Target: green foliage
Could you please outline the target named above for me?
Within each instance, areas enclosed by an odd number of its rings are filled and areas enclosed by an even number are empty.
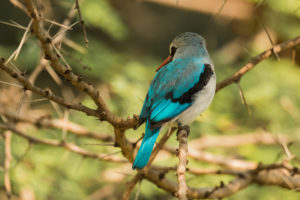
[[[117,12],[112,7],[108,2],[107,0],[100,0],[102,1],[94,0],[85,0],[80,7],[82,12],[83,18],[87,23],[87,25],[91,25],[96,28],[99,28],[103,30],[116,39],[121,40],[126,38],[127,32],[126,26],[123,23]]]

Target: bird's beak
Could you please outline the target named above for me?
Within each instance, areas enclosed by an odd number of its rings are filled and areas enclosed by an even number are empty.
[[[155,72],[156,72],[160,69],[166,65],[170,62],[172,61],[172,56],[168,56],[163,62],[156,70]]]

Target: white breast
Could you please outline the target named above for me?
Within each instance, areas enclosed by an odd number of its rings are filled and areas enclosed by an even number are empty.
[[[216,78],[214,74],[210,79],[206,86],[200,91],[193,96],[194,100],[194,101],[193,105],[179,115],[176,119],[175,119],[171,121],[176,121],[180,123],[182,125],[187,125],[193,122],[195,118],[205,111],[212,101],[215,93],[216,83]]]

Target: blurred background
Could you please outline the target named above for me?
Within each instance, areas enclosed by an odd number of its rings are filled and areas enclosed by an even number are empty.
[[[86,25],[89,44],[87,49],[84,44],[84,39],[81,26],[77,24],[69,31],[62,45],[62,53],[74,71],[99,88],[106,102],[114,113],[123,117],[139,113],[150,82],[155,74],[155,70],[169,53],[169,44],[177,34],[188,31],[199,33],[206,39],[209,52],[215,65],[218,82],[235,72],[257,54],[272,47],[268,34],[274,44],[300,36],[300,0],[208,0],[83,0],[80,5],[82,16]],[[280,134],[287,136],[292,142],[288,148],[296,158],[291,162],[299,167],[300,150],[299,146],[300,134],[300,67],[300,49],[296,48],[280,53],[279,58],[273,57],[262,62],[242,78],[240,84],[248,104],[248,108],[243,105],[239,93],[238,87],[234,84],[219,91],[209,109],[192,124],[189,140],[209,135],[232,135],[265,131],[272,133],[275,137]],[[13,193],[23,199],[120,199],[125,187],[125,182],[134,176],[130,164],[115,164],[82,157],[62,149],[35,144],[30,145],[26,140],[13,135],[11,177]],[[283,160],[285,155],[280,144],[266,145],[250,144],[231,148],[209,148],[205,150],[219,155],[223,155],[265,163],[272,163]],[[96,107],[91,100],[74,89],[58,75],[46,67],[37,78],[35,84],[40,87],[49,88],[56,94],[68,100],[81,101],[92,108]],[[300,199],[299,193],[278,187],[253,185],[225,199],[235,200]],[[39,64],[41,54],[38,41],[31,35],[24,45],[18,58],[14,63],[29,75]],[[40,9],[46,18],[62,23],[72,11],[73,0],[43,0]],[[0,23],[0,56],[8,59],[18,45],[25,31]],[[113,130],[108,124],[74,111],[70,111],[70,120],[96,132],[112,134]],[[20,113],[34,115],[50,115],[56,118],[63,118],[64,108],[58,106],[54,109],[48,101],[31,102],[29,111],[22,107]],[[0,106],[17,110],[22,94],[22,89],[0,84]],[[0,21],[12,20],[26,27],[30,21],[26,15],[7,1],[2,1],[0,11]],[[75,137],[69,133],[67,140],[95,152],[115,153],[121,155],[115,147],[101,145],[99,141],[86,138]],[[227,175],[211,175],[199,176],[187,175],[187,185],[198,187],[218,185],[221,181],[228,182],[233,178]],[[170,195],[144,179],[139,188],[139,199],[174,199]],[[44,138],[61,139],[61,131],[25,127],[28,133]],[[159,160],[153,162],[158,165],[175,166],[178,159],[162,152]],[[131,141],[138,139],[144,130],[143,126],[136,131],[128,130],[127,134]],[[190,161],[189,166],[205,168],[217,168],[212,164]],[[4,140],[0,137],[0,166],[4,165]],[[6,199],[2,181],[0,185],[0,199]],[[167,145],[178,145],[174,134]],[[0,79],[11,82],[7,75],[1,72]],[[53,26],[49,32],[56,33],[59,27]],[[3,172],[0,167],[0,179],[3,180]],[[78,20],[77,12],[71,22]],[[51,23],[45,23],[45,27],[49,28]],[[175,177],[175,172],[169,175]],[[34,99],[41,98],[34,95]]]

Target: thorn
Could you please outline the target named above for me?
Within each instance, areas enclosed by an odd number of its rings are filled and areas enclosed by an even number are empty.
[[[51,43],[52,42],[51,38],[47,37],[46,42],[47,43]]]
[[[165,173],[160,173],[159,176],[159,180],[160,180],[164,179],[165,175]]]
[[[45,95],[48,96],[49,96],[50,92],[47,88],[45,91]]]
[[[43,57],[47,60],[51,60],[51,56],[46,54],[45,53],[45,57]]]
[[[238,176],[239,178],[243,178],[244,180],[245,176],[245,175],[241,173],[239,173]]]
[[[274,43],[265,25],[263,24],[262,24],[265,31],[272,46],[272,51],[275,55],[278,61],[280,60],[280,58],[278,54],[277,53],[276,51],[275,53],[274,47]]]
[[[293,176],[298,173],[299,173],[299,168],[295,167],[293,167],[291,174],[291,176]]]
[[[177,152],[175,153],[178,158],[179,154],[179,150],[178,147],[175,151]]]
[[[256,169],[257,170],[261,169],[263,164],[260,162],[259,162]]]
[[[221,181],[220,184],[220,188],[223,188],[225,185],[223,181]]]
[[[250,108],[248,104],[247,103],[244,93],[239,83],[240,82],[236,82],[236,83],[238,87],[239,93],[242,103],[243,104],[244,104],[247,109],[249,116],[252,116],[252,113]]]
[[[77,78],[77,81],[80,82],[82,81],[82,76],[80,74]]]
[[[33,19],[35,19],[37,17],[35,13],[33,12],[30,14]]]
[[[13,73],[11,76],[14,78],[17,78],[18,76],[18,74],[17,73]]]
[[[71,73],[71,70],[68,69],[64,71],[64,74],[68,74]]]

